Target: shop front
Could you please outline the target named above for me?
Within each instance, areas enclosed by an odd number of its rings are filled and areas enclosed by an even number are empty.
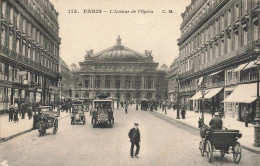
[[[236,87],[232,93],[229,91],[225,91],[227,95],[227,96],[223,102],[224,102],[226,106],[227,112],[231,112],[239,121],[243,121],[244,119],[244,115],[246,111],[250,111],[251,109],[255,114],[256,108],[256,92],[257,94],[256,88],[257,84],[255,83],[250,83],[248,84],[241,84]]]

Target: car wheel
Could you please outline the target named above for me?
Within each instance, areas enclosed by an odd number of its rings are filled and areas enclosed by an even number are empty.
[[[83,119],[82,122],[83,120],[83,125],[85,125],[85,118],[83,118]]]
[[[93,124],[93,128],[96,128],[97,127],[96,120],[94,119],[92,120]]]

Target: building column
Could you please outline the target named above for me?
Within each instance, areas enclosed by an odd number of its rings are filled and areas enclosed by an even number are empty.
[[[153,76],[153,84],[152,89],[155,89],[155,76]]]
[[[141,85],[141,89],[144,89],[144,75],[142,75]]]

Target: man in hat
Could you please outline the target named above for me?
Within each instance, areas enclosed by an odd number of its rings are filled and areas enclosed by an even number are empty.
[[[12,104],[9,109],[9,123],[11,120],[11,123],[13,119],[14,109]]]
[[[221,130],[222,128],[223,122],[221,118],[219,117],[219,113],[217,112],[215,112],[214,117],[210,120],[209,124],[212,129],[215,130]]]
[[[128,135],[130,139],[131,144],[130,155],[133,159],[134,158],[133,156],[134,146],[136,146],[136,151],[134,156],[137,158],[139,158],[138,156],[140,148],[139,141],[140,143],[140,132],[138,128],[138,123],[134,123],[134,125],[135,127],[130,130],[128,134]]]

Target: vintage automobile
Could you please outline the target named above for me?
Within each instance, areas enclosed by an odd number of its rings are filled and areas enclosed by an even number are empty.
[[[113,110],[113,100],[109,99],[95,99],[97,100],[93,100],[93,107],[94,107],[92,111],[92,123],[94,128],[95,128],[99,125],[103,125],[101,126],[107,125],[108,127],[112,127],[114,123]]]
[[[46,134],[46,130],[53,127],[53,134],[56,134],[58,129],[58,115],[56,111],[55,113],[51,106],[41,106],[39,107],[38,108],[39,116],[39,120],[37,124],[37,127],[39,132],[39,136],[44,136]]]
[[[83,104],[72,104],[72,108],[71,121],[71,125],[75,124],[77,122],[82,123],[84,125],[86,121],[85,115],[84,112],[84,108]]]

